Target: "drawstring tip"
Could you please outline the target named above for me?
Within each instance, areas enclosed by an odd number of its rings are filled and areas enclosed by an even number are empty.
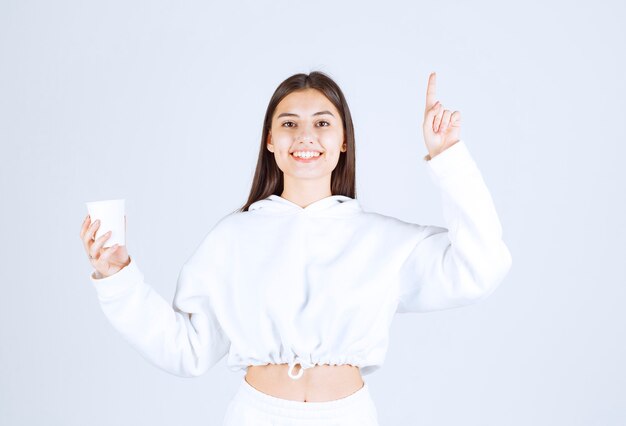
[[[289,368],[288,373],[289,377],[295,380],[299,379],[303,374],[304,370],[302,367],[302,365],[300,365],[300,369],[295,377],[293,374],[292,374],[294,366],[298,364],[291,364]]]

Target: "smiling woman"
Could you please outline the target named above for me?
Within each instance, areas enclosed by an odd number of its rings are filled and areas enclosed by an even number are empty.
[[[352,198],[356,197],[355,179],[354,131],[350,111],[346,100],[339,86],[326,74],[319,72],[307,74],[296,74],[283,81],[275,91],[269,102],[264,121],[259,157],[249,198],[240,211],[246,211],[252,203],[273,194],[279,195],[304,206],[316,200],[333,195],[342,195]]]
[[[91,277],[106,317],[144,357],[163,370],[182,377],[200,377],[227,354],[229,369],[246,373],[225,415],[224,426],[238,426],[268,424],[377,426],[377,411],[363,377],[377,371],[383,364],[388,346],[390,325],[396,313],[437,311],[469,305],[485,298],[495,290],[511,268],[511,255],[502,239],[502,229],[489,192],[467,145],[459,139],[460,113],[444,110],[435,98],[435,73],[429,77],[423,134],[429,154],[423,161],[430,177],[440,190],[446,227],[405,222],[397,218],[363,210],[355,193],[355,143],[351,114],[340,88],[325,73],[296,74],[279,84],[267,107],[255,177],[246,203],[213,226],[180,271],[173,302],[170,306],[145,280],[136,259],[123,250],[102,249],[106,237],[93,241],[94,229],[87,220],[80,232],[88,254],[104,250],[93,265],[101,275]]]
[[[274,119],[267,139],[268,150],[274,153],[275,161],[283,173],[284,181],[283,197],[307,202],[332,195],[330,188],[331,175],[337,164],[341,153],[346,151],[342,121],[337,110],[323,94],[315,89],[305,89],[288,94],[278,105],[276,111],[279,115]],[[315,164],[315,167],[311,166],[304,167],[299,164]]]

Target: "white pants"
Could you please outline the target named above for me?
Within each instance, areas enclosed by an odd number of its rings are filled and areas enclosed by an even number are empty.
[[[258,390],[248,383],[244,377],[238,390],[228,406],[222,426],[293,426],[303,425],[312,426],[378,426],[377,410],[369,392],[367,383],[357,391],[346,397],[337,400],[318,402],[307,402],[283,399],[266,394]]]

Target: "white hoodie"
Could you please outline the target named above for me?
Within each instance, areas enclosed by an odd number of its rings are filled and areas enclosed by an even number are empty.
[[[181,269],[173,302],[169,304],[148,284],[133,257],[128,265],[114,275],[101,279],[91,278],[104,313],[114,327],[140,354],[157,367],[178,376],[193,377],[202,375],[228,353],[227,364],[232,371],[246,370],[249,365],[289,363],[289,376],[297,380],[306,369],[318,364],[349,364],[360,367],[362,375],[370,374],[383,364],[388,345],[388,332],[395,313],[433,311],[469,305],[491,294],[507,274],[512,264],[511,254],[502,239],[502,230],[492,199],[480,173],[465,144],[462,140],[425,163],[432,179],[441,191],[446,227],[414,224],[377,213],[363,211],[357,199],[335,194],[303,207],[274,194],[251,205],[248,211],[228,214],[216,223]],[[291,371],[299,363],[302,369],[294,376]]]

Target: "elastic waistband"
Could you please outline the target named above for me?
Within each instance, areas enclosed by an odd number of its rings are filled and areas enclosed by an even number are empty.
[[[364,384],[360,389],[345,397],[336,400],[317,402],[308,402],[285,399],[276,397],[262,392],[248,383],[244,377],[235,398],[246,402],[265,412],[287,416],[313,418],[331,418],[340,415],[344,412],[351,412],[357,410],[364,404],[368,405],[373,404],[367,383],[364,380]]]

